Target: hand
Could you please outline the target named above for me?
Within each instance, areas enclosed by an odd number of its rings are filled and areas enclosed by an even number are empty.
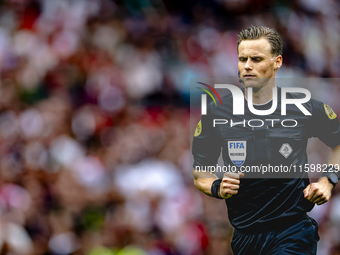
[[[329,182],[327,177],[322,177],[318,182],[314,183],[312,183],[305,188],[303,192],[304,193],[304,197],[310,201],[317,204],[318,205],[325,203],[329,200],[331,196],[331,192],[333,188],[333,185]]]
[[[219,196],[225,199],[227,199],[231,197],[233,195],[237,194],[238,192],[240,181],[239,179],[245,175],[241,172],[235,173],[228,172],[224,174],[222,181],[220,185]]]

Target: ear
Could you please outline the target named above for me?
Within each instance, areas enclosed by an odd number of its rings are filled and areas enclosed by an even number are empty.
[[[281,55],[280,55],[274,58],[274,70],[277,71],[282,65],[283,60]]]

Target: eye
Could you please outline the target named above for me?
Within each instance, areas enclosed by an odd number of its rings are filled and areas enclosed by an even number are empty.
[[[246,58],[241,57],[240,59],[239,57],[239,61],[242,62],[246,62]]]
[[[252,58],[253,63],[254,62],[258,62],[261,61],[261,58],[259,57],[256,57]]]

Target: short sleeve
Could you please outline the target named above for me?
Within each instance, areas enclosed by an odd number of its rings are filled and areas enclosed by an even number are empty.
[[[312,121],[311,125],[312,131],[312,136],[317,137],[324,143],[329,147],[334,148],[340,145],[340,124],[339,119],[336,114],[331,107],[319,101],[315,100],[311,100],[312,106]]]
[[[202,115],[201,119],[196,128],[193,140],[192,149],[192,153],[194,158],[194,162],[193,167],[200,166],[216,166],[219,157],[221,152],[221,141],[216,133],[216,129],[213,126],[213,118],[211,109],[212,105],[210,103],[207,108],[207,115]]]

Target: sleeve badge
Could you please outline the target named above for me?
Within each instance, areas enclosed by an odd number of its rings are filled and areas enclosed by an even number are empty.
[[[200,120],[199,123],[197,125],[194,135],[196,137],[200,135],[202,131],[202,127],[201,122]]]
[[[325,104],[324,103],[324,108],[327,115],[331,120],[336,118],[337,116],[335,112],[333,111],[331,107]]]

